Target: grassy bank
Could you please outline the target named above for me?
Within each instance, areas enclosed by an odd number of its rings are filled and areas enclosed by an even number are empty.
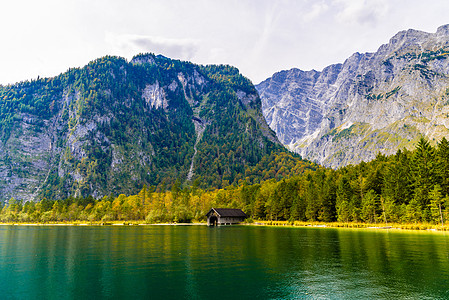
[[[449,225],[438,225],[426,223],[405,224],[393,223],[384,224],[376,223],[372,224],[368,223],[346,222],[348,223],[340,222],[314,222],[292,221],[267,221],[259,220],[254,222],[250,225],[275,226],[280,226],[303,227],[316,227],[343,228],[376,229],[392,229],[415,230],[421,230],[444,231],[449,231]]]

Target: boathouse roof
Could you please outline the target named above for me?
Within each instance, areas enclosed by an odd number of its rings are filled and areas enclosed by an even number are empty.
[[[211,210],[205,215],[209,216],[214,210],[220,217],[241,217],[246,218],[247,216],[241,209],[223,208],[211,208]]]

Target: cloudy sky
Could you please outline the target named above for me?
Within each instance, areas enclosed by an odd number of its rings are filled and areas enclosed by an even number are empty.
[[[315,69],[320,70],[330,64],[342,62],[354,52],[373,52],[400,30],[411,28],[434,33],[438,26],[449,23],[449,1],[442,0],[228,0],[38,0],[3,0],[0,12],[0,85],[45,76],[55,76],[71,67],[83,66],[92,60],[105,55],[117,55],[130,59],[137,53],[150,52],[202,64],[232,64],[256,84],[278,71],[295,67],[305,70]]]

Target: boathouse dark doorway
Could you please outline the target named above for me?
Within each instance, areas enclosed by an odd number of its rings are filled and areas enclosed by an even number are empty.
[[[218,218],[215,216],[211,216],[209,220],[209,226],[217,226]]]

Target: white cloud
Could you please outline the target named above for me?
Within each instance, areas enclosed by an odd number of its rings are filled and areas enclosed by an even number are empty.
[[[449,0],[432,0],[431,4],[421,0],[229,0],[191,0],[187,1],[169,0],[40,0],[5,0],[0,11],[0,35],[2,39],[0,50],[0,83],[5,83],[45,76],[53,76],[72,67],[82,66],[92,60],[105,55],[119,55],[129,59],[140,52],[150,52],[202,64],[230,64],[239,68],[244,75],[258,82],[281,70],[296,67],[303,69],[321,69],[329,64],[342,62],[354,52],[374,51],[400,30],[411,28],[432,32],[440,25],[448,23]]]
[[[206,60],[210,62],[220,61],[220,60],[224,63],[229,59],[228,56],[228,54],[225,49],[221,48],[211,48],[206,55]]]
[[[387,14],[389,6],[387,0],[335,0],[334,3],[339,11],[337,12],[336,19],[341,22],[346,23],[368,24],[372,25],[377,23],[379,19],[380,19]]]
[[[107,33],[105,39],[108,44],[126,56],[130,56],[141,53],[151,52],[157,54],[161,54],[168,57],[186,60],[192,60],[198,52],[199,46],[199,41],[192,39],[177,39],[154,36],[127,34],[118,35],[111,33]]]
[[[306,12],[303,17],[305,22],[309,22],[319,17],[329,9],[329,5],[325,2],[317,2],[319,3],[314,3],[309,11]]]

